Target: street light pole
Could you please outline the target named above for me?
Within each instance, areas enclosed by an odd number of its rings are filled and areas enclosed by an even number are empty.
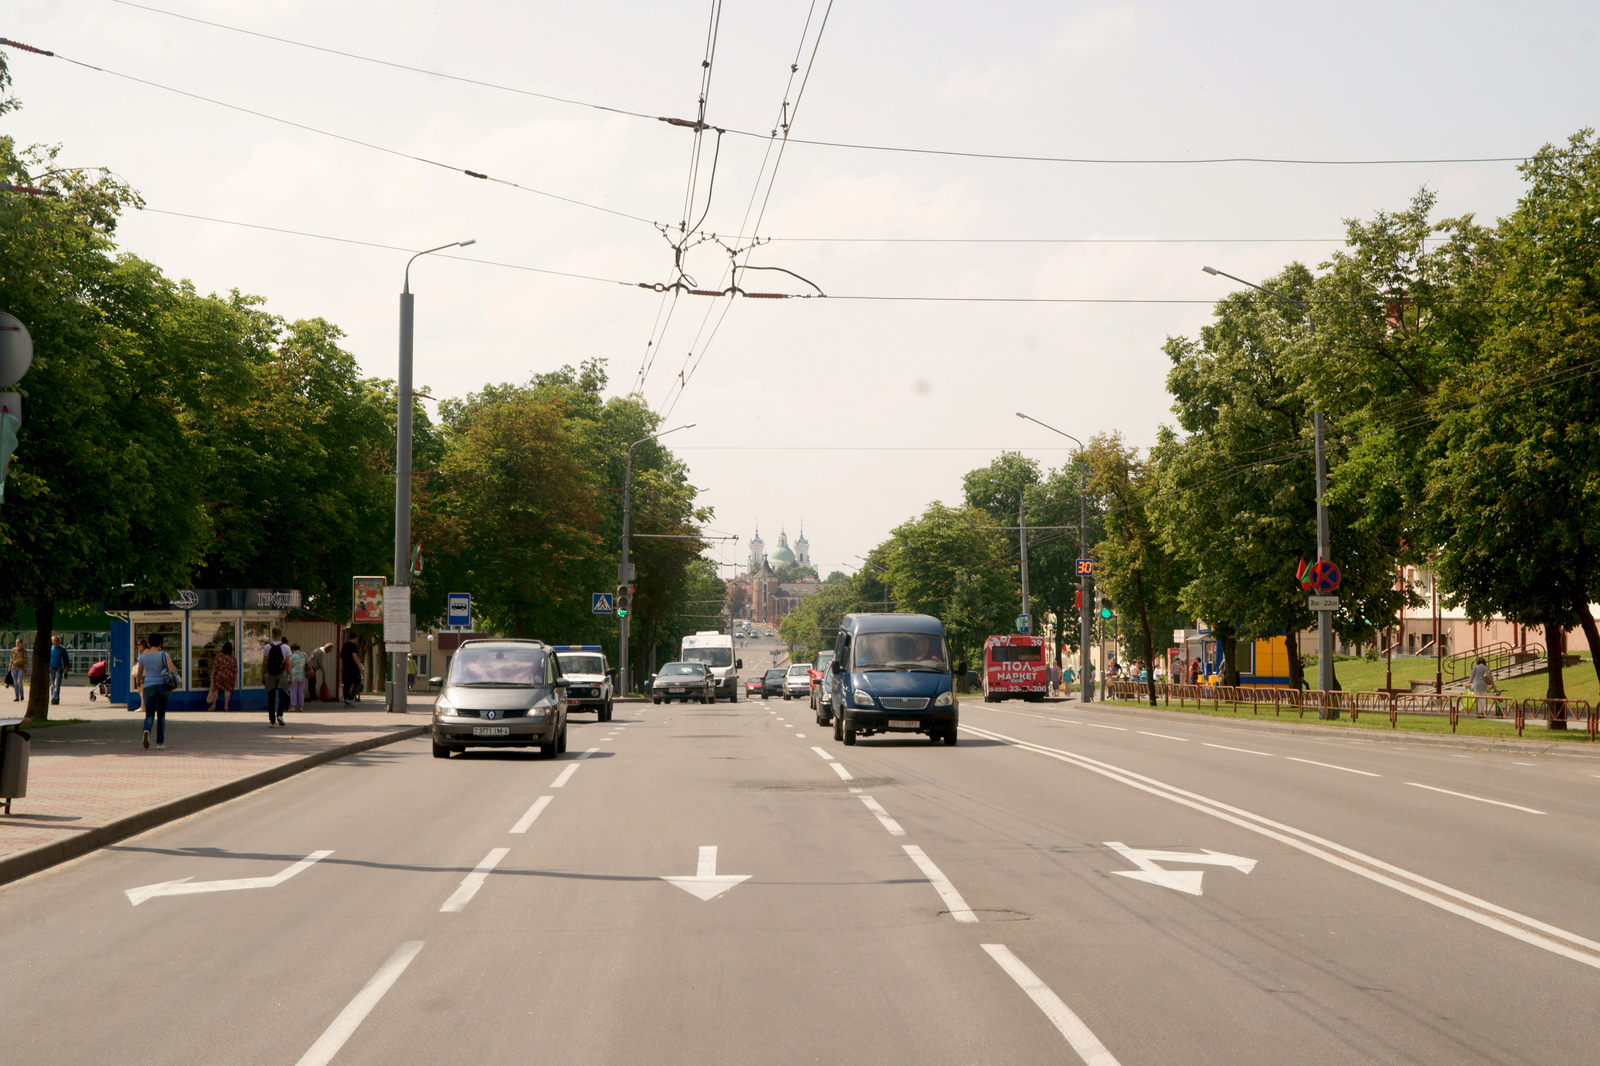
[[[631,467],[633,452],[638,445],[682,429],[692,428],[697,424],[689,423],[645,437],[631,443],[628,448],[625,474],[621,560],[618,571],[618,584],[632,586],[634,576],[630,561],[631,508]],[[627,615],[619,618],[619,679],[623,695],[627,696],[629,681],[629,639],[632,613],[630,609]]]
[[[1328,561],[1330,556],[1328,514],[1325,499],[1327,490],[1323,422],[1323,415],[1320,405],[1313,410],[1316,493],[1317,556],[1319,562]],[[1333,688],[1333,644],[1332,611],[1316,611],[1318,622],[1318,688],[1325,693]],[[1300,308],[1305,314],[1313,338],[1315,334],[1315,322],[1308,304],[1205,265],[1202,270],[1209,274],[1228,278]],[[1319,708],[1319,717],[1336,718],[1340,715],[1336,708]]]
[[[397,429],[395,499],[394,582],[398,586],[410,586],[409,558],[412,458],[412,387],[414,300],[409,288],[409,268],[417,258],[452,247],[464,247],[476,243],[474,238],[432,248],[415,254],[406,263],[403,288],[400,298],[399,343],[399,363],[397,379]],[[390,679],[386,687],[387,710],[404,713],[406,707],[405,689],[400,688],[406,675],[406,652],[392,653]]]
[[[1078,577],[1080,605],[1080,668],[1079,672],[1080,702],[1092,702],[1093,694],[1087,684],[1090,660],[1090,581],[1088,575],[1080,573]],[[1080,481],[1080,559],[1088,559],[1086,539],[1087,492],[1087,463],[1080,456],[1085,447],[1077,438],[1021,412],[1017,412],[1018,417],[1035,423],[1073,441],[1079,447]]]
[[[1025,488],[1019,490],[1020,571],[1021,581],[1021,613],[1029,622],[1028,630],[1032,630],[1031,620],[1028,571],[1027,534],[1025,496]]]

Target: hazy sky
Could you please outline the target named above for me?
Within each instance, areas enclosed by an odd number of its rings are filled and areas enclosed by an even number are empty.
[[[688,429],[670,438],[723,531],[741,536],[722,556],[737,561],[757,520],[770,547],[803,521],[819,570],[845,566],[935,499],[958,500],[961,474],[1010,448],[1059,466],[1070,443],[1015,417],[1020,409],[1081,438],[1114,430],[1145,446],[1168,413],[1162,340],[1198,329],[1210,312],[1203,303],[1021,303],[842,299],[861,296],[1213,301],[1233,285],[1200,272],[1204,263],[1253,280],[1297,259],[1316,266],[1339,243],[1344,219],[1402,207],[1423,183],[1439,193],[1439,216],[1505,214],[1522,187],[1514,164],[1032,163],[788,144],[768,195],[760,167],[773,130],[795,62],[791,137],[860,144],[1078,158],[1188,160],[1241,156],[1326,160],[1518,158],[1597,121],[1600,8],[1591,3],[1093,4],[728,0],[721,9],[706,116],[724,135],[703,230],[774,238],[745,261],[790,270],[819,286],[827,300],[668,299],[636,284],[673,281],[673,249],[651,222],[674,227],[683,219],[693,133],[673,125],[387,67],[187,21],[110,0],[9,0],[0,34],[69,59],[444,164],[429,165],[35,54],[7,52],[23,109],[3,122],[19,143],[60,143],[65,165],[106,165],[139,189],[151,210],[124,218],[121,245],[206,291],[259,293],[279,315],[332,319],[369,374],[395,375],[397,300],[406,253],[178,217],[175,212],[416,250],[473,236],[470,259],[593,276],[593,281],[436,258],[416,264],[416,381],[447,397],[594,357],[608,359],[613,392],[629,393],[653,351],[642,395]],[[167,11],[434,72],[656,116],[694,117],[712,3],[281,0],[154,0]],[[690,252],[683,267],[704,288],[722,287],[728,254],[709,242]],[[751,291],[814,292],[785,273],[747,271],[740,283]],[[715,133],[704,134],[695,212],[705,210]],[[623,214],[613,214],[460,174],[462,168]],[[1035,243],[933,243],[929,239],[1024,239]]]

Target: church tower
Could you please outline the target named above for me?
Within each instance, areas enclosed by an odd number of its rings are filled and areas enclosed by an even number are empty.
[[[801,565],[811,565],[811,559],[809,551],[809,543],[805,536],[802,522],[799,536],[795,543],[796,562]]]
[[[749,543],[749,572],[754,573],[760,570],[765,558],[764,543],[759,533],[759,525],[757,524],[755,535]]]

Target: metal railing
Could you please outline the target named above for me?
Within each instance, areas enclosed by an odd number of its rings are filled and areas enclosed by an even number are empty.
[[[1469,677],[1473,666],[1478,658],[1483,658],[1491,673],[1499,673],[1509,668],[1545,658],[1545,647],[1541,644],[1515,645],[1505,641],[1489,645],[1445,657],[1443,671],[1452,683]]]

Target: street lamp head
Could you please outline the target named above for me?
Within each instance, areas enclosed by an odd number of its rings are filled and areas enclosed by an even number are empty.
[[[476,243],[475,238],[470,238],[466,240],[458,242],[458,247],[464,247],[472,245]]]
[[[1211,275],[1217,275],[1221,272],[1210,266],[1202,266],[1203,271]]]

